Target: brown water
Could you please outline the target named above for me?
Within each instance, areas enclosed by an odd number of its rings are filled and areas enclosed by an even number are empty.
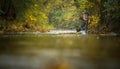
[[[0,69],[120,69],[120,37],[118,36],[93,35],[89,35],[71,34],[48,34],[50,35],[44,34],[28,34],[22,35],[16,34],[18,35],[0,35]]]

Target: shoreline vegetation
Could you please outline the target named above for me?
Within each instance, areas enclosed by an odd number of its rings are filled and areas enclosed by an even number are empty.
[[[1,27],[0,25],[0,32],[38,32],[36,31],[43,32],[47,32],[51,29],[53,29],[53,27],[48,25],[44,26],[31,24],[30,23],[26,23],[22,22],[24,23],[19,23],[18,21],[18,23],[15,21],[16,22],[12,21],[7,21],[9,22],[4,23],[6,22],[0,23]],[[1,22],[2,22],[2,21],[1,20]]]
[[[47,32],[51,30],[52,29],[76,29],[76,26],[80,26],[81,24],[80,16],[81,16],[84,11],[88,12],[89,14],[90,23],[88,27],[88,34],[104,34],[113,32],[117,34],[120,34],[120,11],[120,7],[119,5],[120,1],[118,0],[97,0],[69,0],[71,1],[63,0],[0,0],[0,31],[3,32],[34,32],[38,31],[43,32]]]

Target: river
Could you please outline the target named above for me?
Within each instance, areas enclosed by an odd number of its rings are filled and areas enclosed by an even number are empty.
[[[37,32],[33,33],[26,33],[8,34],[1,34],[0,37],[0,69],[120,69],[120,53],[119,55],[120,49],[120,36],[108,35],[99,35],[87,34],[85,35],[77,33],[75,35],[75,31],[66,30],[68,31],[66,32],[67,31],[62,32],[60,31],[55,33],[55,31],[50,32],[41,34],[42,33]],[[67,33],[68,32],[68,34],[64,34]]]

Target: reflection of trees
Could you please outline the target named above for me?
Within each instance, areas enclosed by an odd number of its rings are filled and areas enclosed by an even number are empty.
[[[97,62],[100,61],[106,60],[109,59],[118,59],[120,57],[119,54],[120,51],[118,50],[120,49],[119,45],[119,38],[115,37],[107,36],[101,36],[97,37],[96,35],[96,37],[92,36],[94,37],[89,37],[88,40],[89,41],[85,43],[88,44],[84,47],[83,48],[84,52],[83,53],[83,57],[86,59],[90,59],[88,60],[95,61],[96,62],[97,60]],[[118,40],[116,40],[117,38]]]
[[[95,59],[93,60],[97,59],[101,59],[102,55],[100,47],[101,47],[100,44],[100,42],[99,37],[95,36],[90,36],[92,37],[87,37],[86,39],[87,43],[86,41],[83,47],[84,53],[83,54],[85,58],[90,59]]]
[[[16,51],[21,47],[17,45],[18,40],[19,41],[17,38],[13,39],[12,37],[6,37],[8,36],[4,37],[5,36],[1,37],[0,38],[0,53],[11,53]]]

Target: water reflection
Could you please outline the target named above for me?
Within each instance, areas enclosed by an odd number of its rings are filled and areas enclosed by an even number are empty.
[[[62,34],[58,35],[1,35],[0,38],[0,69],[120,69],[120,65],[119,67],[120,61],[120,54],[119,56],[120,48],[119,44],[120,42],[120,37],[118,36],[107,36],[89,35],[70,34]]]

